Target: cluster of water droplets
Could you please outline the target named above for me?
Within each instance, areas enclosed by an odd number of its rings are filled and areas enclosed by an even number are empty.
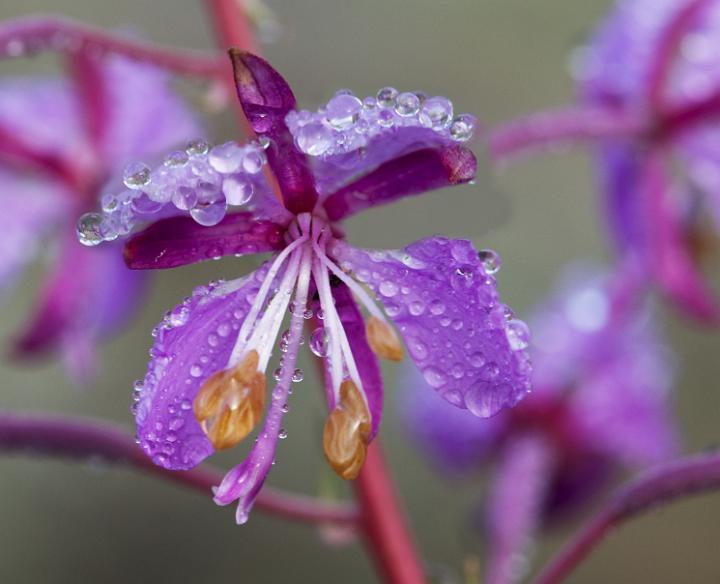
[[[150,351],[151,358],[145,378],[135,383],[131,410],[140,428],[139,440],[144,451],[159,465],[168,468],[189,468],[212,452],[212,447],[194,420],[192,409],[193,394],[182,389],[196,387],[199,381],[225,368],[233,344],[226,341],[236,337],[267,272],[267,267],[263,266],[252,275],[237,281],[228,282],[218,281],[196,288],[190,296],[173,309],[166,312],[162,320],[153,330],[154,344]],[[203,326],[198,328],[198,321],[202,321]],[[195,325],[189,323],[194,319]]]
[[[492,250],[474,251],[469,242],[435,237],[418,242],[402,250],[390,252],[357,250],[340,244],[333,250],[340,261],[340,266],[372,289],[404,337],[408,351],[428,383],[453,405],[466,408],[482,418],[494,415],[503,407],[511,406],[529,391],[531,366],[528,349],[530,334],[527,325],[515,317],[511,309],[499,300],[495,276],[500,268],[500,257]]]
[[[286,122],[300,150],[311,156],[330,156],[343,153],[363,147],[372,139],[380,134],[404,127],[424,128],[434,131],[441,137],[460,142],[468,141],[472,136],[477,124],[476,118],[468,114],[454,115],[452,102],[443,96],[430,97],[420,92],[402,92],[387,86],[374,95],[361,100],[348,90],[341,90],[324,106],[314,113],[306,110],[289,112]]]
[[[170,152],[159,166],[152,168],[140,162],[130,163],[123,172],[124,190],[107,193],[101,197],[101,211],[84,214],[77,223],[78,240],[84,245],[93,246],[129,233],[136,224],[170,214],[187,213],[199,224],[209,226],[217,224],[224,218],[229,206],[240,207],[250,203],[257,191],[265,188],[265,180],[262,172],[266,159],[264,151],[269,143],[265,141],[241,145],[233,141],[212,147],[205,140],[192,140],[183,149]]]

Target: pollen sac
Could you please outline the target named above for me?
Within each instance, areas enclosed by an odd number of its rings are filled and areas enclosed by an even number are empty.
[[[264,375],[257,370],[259,359],[257,351],[253,350],[248,353],[237,366],[231,369],[219,371],[208,378],[201,388],[193,403],[193,410],[196,418],[216,450],[227,449],[237,444],[251,432],[260,419],[264,410],[266,390],[266,380]]]
[[[391,326],[376,317],[372,316],[368,320],[366,326],[366,334],[368,343],[375,354],[386,359],[394,361],[401,361],[403,357],[403,347]]]
[[[364,399],[356,385],[351,381],[347,380],[342,383],[340,390],[340,400],[338,405],[327,418],[324,428],[323,439],[323,445],[326,458],[335,472],[343,479],[353,479],[357,477],[365,461],[371,430],[371,417]]]

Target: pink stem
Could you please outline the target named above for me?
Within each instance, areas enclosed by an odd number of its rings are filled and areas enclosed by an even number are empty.
[[[489,539],[486,584],[514,584],[520,581],[524,575],[517,559],[526,556],[535,539],[541,519],[544,500],[556,462],[555,452],[542,436],[530,434],[514,439],[505,446],[501,460],[492,481],[485,514]]]
[[[0,411],[0,450],[6,452],[18,452],[36,455],[65,457],[81,460],[96,458],[112,463],[125,464],[138,470],[193,489],[209,494],[213,486],[220,484],[223,475],[215,470],[200,468],[189,471],[169,471],[155,465],[142,453],[126,430],[118,425],[95,419],[76,417],[66,417],[44,414],[18,414]],[[329,523],[347,525],[355,525],[359,520],[357,511],[353,506],[344,504],[329,504],[310,497],[285,493],[278,490],[265,488],[256,501],[256,508],[270,514],[294,521],[318,524]]]
[[[207,9],[212,19],[219,45],[224,49],[236,47],[259,55],[259,46],[255,38],[252,27],[249,22],[244,7],[244,0],[206,0]],[[269,165],[265,165],[263,172],[271,186],[274,194],[280,205],[284,207],[284,199],[277,180]],[[241,126],[246,135],[252,139],[256,137],[255,133],[246,117],[239,101],[235,101],[235,109]],[[228,65],[227,72],[223,77],[227,87],[229,95],[234,95],[236,90],[232,68]]]
[[[635,113],[626,113],[605,108],[592,108],[588,107],[538,113],[503,125],[492,132],[490,136],[490,152],[497,159],[505,158],[531,148],[553,146],[559,141],[569,142],[595,140],[599,138],[632,136],[646,127],[642,116]]]
[[[565,579],[590,553],[605,537],[611,530],[633,518],[657,507],[668,504],[678,499],[704,492],[720,489],[720,453],[715,453],[690,456],[657,467],[648,471],[618,491],[610,500],[607,506],[574,535],[572,539],[537,577],[532,584],[557,584]]]
[[[70,53],[84,51],[120,54],[135,60],[148,62],[178,73],[205,78],[216,79],[227,69],[226,61],[216,55],[184,50],[163,48],[148,42],[128,39],[127,37],[57,16],[43,16],[41,17],[26,17],[8,20],[0,24],[0,56],[11,57],[20,56],[46,50]]]
[[[420,557],[408,528],[383,457],[378,439],[369,448],[364,466],[354,484],[360,508],[361,520],[366,547],[374,559],[378,570],[388,584],[423,584],[426,580]]]
[[[657,47],[650,65],[646,88],[646,97],[651,109],[658,113],[665,111],[666,105],[666,91],[673,64],[678,52],[680,44],[697,17],[713,0],[690,0],[681,8],[661,33],[657,43]]]

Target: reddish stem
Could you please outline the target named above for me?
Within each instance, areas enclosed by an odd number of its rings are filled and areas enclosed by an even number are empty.
[[[259,49],[252,27],[248,19],[243,0],[206,0],[219,43],[224,50],[235,47],[257,54]]]
[[[574,535],[566,546],[555,557],[534,581],[534,584],[557,584],[563,581],[590,553],[605,537],[609,532],[627,521],[656,507],[668,504],[678,499],[704,492],[720,489],[720,453],[715,452],[710,454],[696,455],[677,460],[655,468],[648,471],[619,490],[610,500],[606,507]]]
[[[680,45],[688,30],[698,16],[713,0],[691,0],[683,5],[661,33],[657,43],[657,47],[650,65],[646,88],[646,98],[651,108],[659,114],[666,110],[666,91],[669,77]]]
[[[583,107],[537,113],[503,125],[492,132],[490,138],[490,149],[493,156],[498,159],[505,158],[531,148],[554,146],[558,142],[572,142],[594,140],[601,138],[634,136],[646,126],[643,116],[635,112],[630,114],[605,108]]]
[[[361,514],[361,522],[366,547],[374,559],[378,570],[388,584],[423,584],[426,580],[421,560],[408,528],[383,457],[379,442],[377,438],[369,448],[362,471],[354,483]]]
[[[22,414],[0,412],[0,452],[21,452],[37,455],[65,457],[83,461],[99,459],[109,463],[125,464],[135,469],[190,488],[208,494],[213,486],[220,484],[223,474],[206,468],[199,468],[188,471],[170,471],[155,465],[144,455],[124,428],[118,425],[95,419],[76,417],[66,417],[44,414]],[[344,504],[329,504],[310,497],[285,493],[281,491],[265,488],[256,500],[255,508],[269,514],[296,521],[318,524],[327,523],[353,525],[359,520],[357,510],[352,506]]]
[[[0,56],[14,57],[46,50],[71,53],[89,51],[120,54],[135,60],[148,62],[172,71],[193,76],[216,79],[227,66],[217,55],[185,50],[164,48],[151,43],[132,39],[62,17],[54,16],[28,17],[7,20],[0,25]]]
[[[243,0],[206,0],[206,5],[214,26],[219,45],[224,49],[238,48],[260,55],[259,47],[248,19]],[[280,189],[277,179],[268,165],[265,165],[263,171],[280,205],[284,207],[284,198]],[[252,139],[256,137],[255,133],[245,115],[239,100],[235,100],[235,109],[241,126],[246,135]],[[232,96],[236,93],[235,81],[232,70],[228,63],[227,71],[223,78],[228,89],[228,94]]]

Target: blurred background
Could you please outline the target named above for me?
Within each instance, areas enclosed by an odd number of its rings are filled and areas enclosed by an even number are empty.
[[[253,514],[247,526],[235,527],[232,509],[215,507],[210,498],[123,469],[16,457],[0,459],[0,582],[277,582],[288,581],[366,583],[376,578],[358,542],[338,549],[325,547],[317,530]],[[276,41],[263,47],[265,56],[288,78],[302,106],[314,108],[345,86],[363,97],[386,85],[449,96],[458,110],[477,114],[486,128],[523,113],[567,103],[573,98],[568,59],[611,5],[610,0],[546,0],[365,0],[356,2],[267,0],[281,27]],[[434,232],[471,238],[479,247],[494,247],[504,260],[499,279],[504,300],[523,318],[546,295],[564,264],[578,260],[605,261],[608,250],[601,230],[589,158],[582,152],[530,157],[501,173],[491,173],[484,152],[477,184],[364,213],[348,223],[349,239],[367,247],[397,247]],[[157,274],[140,315],[121,335],[102,347],[102,374],[91,388],[79,389],[66,381],[60,364],[20,366],[2,362],[0,402],[2,409],[44,410],[96,415],[132,426],[129,410],[132,381],[144,374],[151,327],[195,286],[219,277],[235,278],[257,264],[247,260],[225,260]],[[577,583],[636,582],[720,582],[720,496],[705,496],[675,505],[624,527],[568,580]],[[483,545],[474,528],[476,505],[485,487],[480,475],[454,484],[433,473],[401,430],[394,381],[399,368],[387,366],[387,406],[381,434],[422,553],[440,574],[459,577],[465,558],[483,555]],[[110,28],[131,28],[160,43],[194,48],[211,48],[214,40],[201,2],[189,0],[98,2],[86,0],[2,0],[0,18],[52,11]],[[660,313],[681,367],[675,399],[686,451],[696,452],[717,444],[720,434],[719,333],[697,328],[667,310]],[[331,476],[323,459],[320,438],[325,411],[311,374],[294,392],[286,426],[290,437],[281,443],[269,484],[312,494],[331,488],[341,498],[346,488]],[[7,339],[27,312],[43,270],[37,264],[18,289],[3,300],[0,338]],[[55,58],[43,58],[0,63],[0,75],[58,71]],[[537,567],[567,538],[570,526],[554,531],[540,542],[532,562]],[[235,138],[233,118],[229,115],[210,119],[213,141]],[[213,460],[226,465],[235,464],[241,455],[236,451]]]

